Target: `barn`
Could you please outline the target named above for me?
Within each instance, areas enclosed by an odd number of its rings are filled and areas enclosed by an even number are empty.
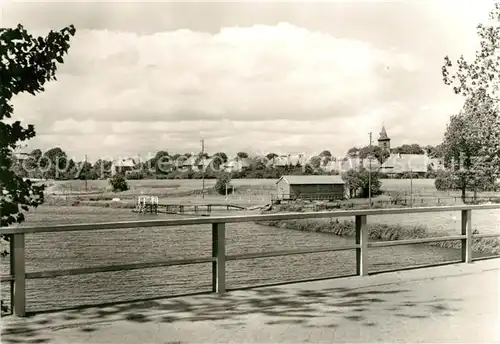
[[[323,176],[315,175],[295,175],[293,176],[283,176],[276,182],[277,186],[277,199],[280,200],[306,199],[311,200],[339,200],[345,198],[345,183],[340,176],[328,175]]]

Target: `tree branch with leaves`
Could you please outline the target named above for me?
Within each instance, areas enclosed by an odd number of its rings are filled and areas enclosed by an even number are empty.
[[[14,223],[20,223],[25,220],[23,211],[27,211],[30,207],[35,207],[43,203],[44,199],[43,194],[44,186],[36,186],[29,180],[24,180],[12,170],[12,153],[19,143],[31,139],[36,135],[34,126],[30,124],[26,127],[22,126],[20,121],[11,121],[14,109],[11,103],[12,98],[16,95],[25,92],[35,95],[44,91],[44,86],[48,81],[56,80],[57,63],[64,63],[63,56],[68,53],[70,37],[75,35],[75,28],[71,25],[59,31],[50,31],[46,37],[35,37],[27,32],[21,24],[14,28],[0,28],[0,158],[0,226],[8,226]]]

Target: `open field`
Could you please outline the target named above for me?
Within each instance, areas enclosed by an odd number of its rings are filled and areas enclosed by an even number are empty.
[[[199,193],[202,189],[202,180],[197,179],[157,180],[152,179],[148,180],[129,180],[130,191],[116,193],[112,193],[109,184],[107,180],[91,180],[87,181],[87,193],[85,190],[85,181],[80,180],[62,181],[47,181],[47,193],[66,194],[80,194],[85,193],[104,194],[114,194],[127,197],[142,194],[154,195],[159,194],[171,195],[192,194]],[[457,197],[461,195],[459,191],[440,192],[436,190],[433,179],[381,179],[383,192],[400,192],[410,194],[411,189],[415,196],[440,197]],[[263,193],[267,194],[276,192],[276,179],[233,179],[231,182],[235,188],[237,193]],[[216,179],[205,179],[205,188],[206,192],[212,190],[216,182]],[[485,196],[494,195],[500,195],[500,193],[480,193]]]
[[[250,206],[268,204],[276,192],[275,179],[236,179],[232,180],[235,190],[234,194],[229,195],[227,199],[224,195],[217,194],[213,189],[216,180],[205,180],[205,194],[202,198],[202,180],[190,180],[129,180],[130,191],[112,193],[106,180],[88,181],[87,192],[85,192],[85,182],[80,180],[70,181],[48,181],[47,195],[70,200],[75,199],[88,202],[81,204],[86,204],[110,206],[123,206],[131,207],[139,195],[157,196],[160,203],[195,204],[228,202],[234,204]],[[437,191],[434,186],[434,180],[430,179],[382,179],[382,186],[383,194],[373,198],[374,202],[384,202],[389,203],[392,197],[397,194],[399,198],[407,200],[408,206],[411,194],[414,206],[457,205],[462,203],[460,196],[460,192],[456,191],[445,192]],[[500,193],[480,193],[476,196],[480,198],[500,197]],[[367,203],[367,200],[359,199],[354,199],[346,202],[356,204]],[[71,203],[65,202],[48,201],[50,205],[67,205]],[[115,197],[120,199],[127,204],[108,203]],[[467,196],[472,197],[471,192]]]

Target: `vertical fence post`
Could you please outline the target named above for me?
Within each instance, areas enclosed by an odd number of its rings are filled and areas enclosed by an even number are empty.
[[[461,221],[461,234],[466,236],[466,238],[461,240],[462,262],[469,263],[472,261],[472,233],[471,212],[470,208],[469,210],[462,210]]]
[[[356,240],[356,244],[360,246],[356,250],[356,265],[357,275],[362,276],[368,275],[368,268],[367,264],[368,260],[367,258],[368,250],[368,241],[369,235],[367,225],[367,215],[356,215],[355,218]]]
[[[225,282],[225,262],[226,258],[225,245],[225,223],[212,223],[212,257],[216,259],[212,264],[212,291],[221,294],[225,293],[226,289]]]
[[[11,275],[14,275],[14,279],[11,283],[11,308],[14,315],[21,317],[25,317],[26,302],[25,279],[25,238],[24,233],[10,235],[10,267]]]

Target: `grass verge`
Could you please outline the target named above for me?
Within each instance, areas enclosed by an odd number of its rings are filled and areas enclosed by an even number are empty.
[[[354,221],[339,221],[336,219],[308,219],[304,220],[266,221],[265,225],[287,229],[314,232],[328,233],[343,237],[355,237],[355,225]],[[446,236],[442,233],[432,232],[422,226],[407,226],[376,224],[367,224],[370,240],[375,241],[386,241]],[[494,254],[500,254],[500,240],[497,238],[473,238],[472,247],[472,251]],[[429,245],[447,248],[461,249],[461,241],[447,241],[443,242],[429,243]]]
[[[268,226],[302,231],[328,233],[342,237],[355,238],[355,222],[351,220],[347,220],[341,221],[334,218],[325,218],[321,219],[304,219],[276,221],[258,222]],[[369,238],[373,241],[385,241],[414,239],[444,236],[452,234],[428,230],[426,226],[410,226],[379,224],[372,224],[368,223]],[[473,238],[472,247],[472,251],[492,254],[500,254],[500,238]],[[268,213],[291,212],[304,211],[304,205],[296,203],[278,207]],[[461,249],[461,242],[457,240],[455,241],[450,241],[431,243],[426,244],[432,246]],[[369,208],[366,205],[356,205],[355,209]],[[394,208],[398,206],[390,205],[380,206],[381,208],[388,207]],[[479,232],[474,230],[476,234]]]

